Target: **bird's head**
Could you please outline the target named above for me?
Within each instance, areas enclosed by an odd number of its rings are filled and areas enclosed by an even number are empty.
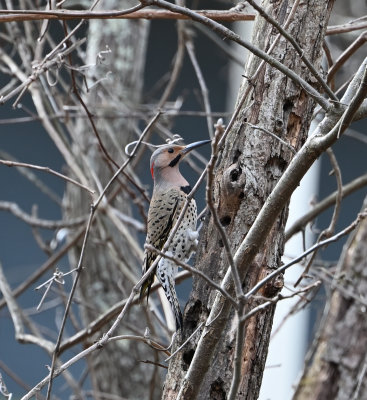
[[[150,165],[151,172],[153,179],[155,179],[163,175],[167,176],[174,175],[173,171],[178,171],[178,166],[180,162],[190,151],[194,149],[210,142],[210,140],[205,140],[201,141],[195,142],[186,146],[182,146],[174,144],[170,144],[164,145],[155,150],[151,156]]]

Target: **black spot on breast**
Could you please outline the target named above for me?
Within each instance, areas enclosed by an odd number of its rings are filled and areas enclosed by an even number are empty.
[[[189,194],[190,193],[192,189],[190,185],[186,185],[188,186],[182,186],[180,187],[181,191],[182,191],[187,194]]]

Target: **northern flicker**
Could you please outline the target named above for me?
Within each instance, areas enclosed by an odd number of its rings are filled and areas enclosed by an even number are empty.
[[[179,165],[184,156],[194,149],[211,141],[205,140],[183,146],[168,144],[160,147],[151,155],[150,167],[154,185],[153,193],[148,213],[148,217],[146,243],[162,251],[164,245],[179,217],[191,188],[189,184],[179,171]],[[191,199],[183,218],[167,250],[167,254],[186,263],[196,249],[198,234],[196,230],[197,210],[195,199]],[[182,329],[182,315],[176,293],[174,280],[178,269],[176,264],[172,261],[162,257],[156,268],[141,287],[140,299],[146,294],[148,298],[150,289],[156,275],[171,306],[176,322],[176,330]],[[155,253],[145,249],[143,267],[143,274],[147,271],[157,257]]]

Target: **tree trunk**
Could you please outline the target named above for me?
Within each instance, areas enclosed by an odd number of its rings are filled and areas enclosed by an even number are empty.
[[[249,90],[249,94],[241,106],[241,111],[225,142],[215,169],[215,184],[213,191],[215,206],[221,223],[224,228],[233,254],[240,245],[264,203],[294,155],[289,148],[263,131],[249,127],[248,123],[270,131],[298,150],[305,141],[315,104],[305,91],[270,65],[266,65],[252,82],[245,79],[240,90],[239,99]],[[226,399],[231,383],[235,349],[237,315],[227,300],[218,316],[205,327],[203,335],[197,334],[171,362],[165,385],[164,399]],[[246,325],[242,358],[240,389],[238,399],[257,399],[260,388],[275,307],[270,307],[248,320]],[[299,4],[287,30],[295,39],[313,65],[319,70],[321,59],[321,48],[327,23],[333,2],[320,2],[316,0],[310,0]],[[262,248],[250,266],[239,265],[244,293],[275,268],[280,266],[284,243],[284,230],[288,209],[284,209],[271,230]],[[217,282],[221,282],[228,269],[228,262],[221,238],[211,215],[208,215],[201,234],[196,267]],[[183,341],[195,330],[200,323],[206,321],[213,305],[219,295],[209,287],[207,283],[198,278],[194,278],[193,291],[185,310]],[[309,82],[314,83],[309,72],[288,42],[281,37],[270,54]],[[253,43],[261,49],[268,50],[277,35],[277,30],[258,16],[254,26]],[[294,1],[265,1],[262,5],[271,16],[282,26],[287,19]],[[258,294],[267,297],[273,297],[282,287],[282,279],[278,278],[263,288]],[[251,56],[243,76],[251,77],[259,66],[261,59]],[[246,304],[245,313],[257,305],[255,299]],[[228,290],[234,295],[233,285]]]
[[[104,212],[99,211],[96,216],[89,239],[78,293],[82,302],[81,312],[85,326],[113,305],[129,294],[133,285],[140,279],[142,259],[141,249],[131,228],[127,229],[125,237],[116,224],[118,218],[108,212],[113,208],[126,215],[131,215],[131,198],[127,189],[130,184],[121,175],[119,181],[107,195],[109,199]],[[99,52],[105,60],[89,71],[87,76],[89,85],[95,84],[83,98],[90,112],[94,115],[116,114],[120,111],[127,114],[139,104],[143,87],[145,56],[149,25],[147,21],[139,20],[98,20],[90,22],[88,36],[86,64],[95,64]],[[149,384],[152,375],[156,380],[157,370],[151,367],[136,360],[155,359],[155,354],[144,344],[133,340],[109,343],[101,352],[93,353],[88,360],[94,392],[98,398],[98,393],[107,393],[129,398],[150,398],[160,395],[152,393]],[[109,162],[99,143],[88,118],[80,118],[70,131],[75,133],[73,150],[90,182],[94,182],[98,193],[106,184],[116,170],[116,166]],[[135,139],[134,124],[138,123],[132,118],[118,118],[106,120],[99,118],[94,120],[99,135],[104,147],[111,158],[120,166],[126,159],[124,152],[125,145]],[[90,205],[90,198],[70,184],[65,197],[65,211],[68,217],[73,217],[88,214]],[[135,329],[144,331],[144,308],[136,307],[117,334],[127,334],[136,333]],[[125,9],[136,4],[132,1],[103,1],[103,9]],[[81,248],[73,254],[71,261],[73,268],[77,263]],[[136,179],[132,169],[126,171]],[[88,339],[92,342],[99,338],[96,336]],[[108,55],[108,48],[112,51]]]
[[[304,372],[294,396],[294,400],[303,400],[307,399],[318,400],[354,400],[367,398],[367,385],[366,381],[367,363],[367,326],[365,294],[367,290],[367,219],[364,219],[353,234],[345,247],[343,255],[339,261],[332,286],[333,290],[328,302],[323,323],[317,335],[318,341],[312,363]],[[367,197],[364,203],[364,212],[367,213]]]

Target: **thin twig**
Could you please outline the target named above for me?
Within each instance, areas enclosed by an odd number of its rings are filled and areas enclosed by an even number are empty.
[[[1,360],[0,361],[0,369],[4,371],[12,380],[12,381],[16,383],[22,388],[27,391],[28,391],[32,388],[22,380],[15,372],[11,370],[7,364]],[[44,396],[43,396],[40,394],[39,393],[40,399],[44,399]]]
[[[320,85],[324,90],[328,97],[338,104],[339,100],[337,96],[333,92],[327,84],[322,77],[317,71],[305,55],[304,52],[292,36],[274,19],[260,6],[253,0],[246,0],[254,9],[258,11],[261,16],[278,30],[278,31],[286,40],[290,42],[298,55],[303,62]]]
[[[330,82],[332,80],[336,73],[344,64],[367,40],[367,31],[363,31],[360,35],[338,58],[329,70],[328,73],[327,78],[327,82]]]
[[[43,171],[52,174],[60,178],[73,184],[78,186],[87,191],[91,194],[95,194],[95,191],[80,183],[71,178],[51,169],[52,168],[25,163],[13,161],[4,160],[0,159],[0,163],[9,167],[22,167]]]
[[[55,253],[37,270],[29,277],[25,280],[16,288],[12,292],[12,296],[15,298],[21,294],[30,286],[37,281],[40,277],[57,263],[76,243],[80,238],[85,231],[85,227],[81,227],[68,241],[62,248]],[[0,302],[0,309],[7,304],[3,298]]]
[[[290,144],[282,139],[278,136],[273,133],[267,129],[252,124],[246,121],[245,124],[249,126],[254,129],[264,131],[262,132],[266,133],[284,145],[289,149],[290,149],[293,154],[296,154],[296,151],[294,147]]]
[[[202,95],[205,113],[207,114],[207,124],[209,136],[212,140],[213,136],[213,123],[211,115],[211,109],[208,92],[208,89],[206,85],[204,76],[203,75],[198,61],[195,53],[194,46],[191,36],[186,42],[186,48],[188,53],[196,75],[198,80]]]
[[[190,336],[174,351],[165,361],[166,362],[170,361],[178,352],[182,350],[182,349],[192,338],[200,329],[203,326],[204,322],[201,322],[196,328]]]
[[[93,118],[93,114],[89,110],[86,104],[81,96],[78,88],[76,82],[75,72],[73,68],[71,68],[70,71],[72,90],[79,102],[86,114],[91,125],[93,133],[97,139],[100,148],[108,161],[113,164],[116,168],[120,168],[118,164],[112,157],[107,150],[103,143]],[[68,36],[66,21],[63,21],[65,36]],[[68,57],[69,61],[69,65],[72,66],[73,64],[71,55],[69,52]],[[70,39],[66,41],[67,47],[71,47]]]
[[[285,240],[287,241],[293,236],[297,233],[301,231],[307,224],[313,220],[324,211],[335,203],[339,192],[337,190],[331,194],[315,205],[314,205],[312,209],[300,218],[293,223],[291,227],[288,228],[285,233]],[[365,174],[355,179],[343,187],[342,192],[342,198],[344,198],[367,185],[367,174]]]
[[[161,367],[161,368],[168,369],[168,366],[162,364],[158,362],[147,360],[137,360],[142,363],[150,364]],[[150,391],[149,393],[151,394],[152,392]],[[152,387],[151,385],[150,387]]]
[[[42,305],[47,295],[47,294],[51,288],[53,282],[56,282],[63,285],[65,282],[63,278],[68,275],[76,271],[75,270],[75,269],[69,271],[65,273],[64,273],[57,268],[56,267],[56,271],[52,274],[54,275],[46,281],[35,288],[35,290],[38,290],[45,286],[46,286],[46,289],[36,309],[38,311]]]
[[[12,393],[9,393],[7,389],[7,387],[2,377],[2,375],[0,372],[0,394],[6,398],[10,400],[12,399]]]
[[[180,13],[189,17],[193,20],[201,23],[209,27],[216,32],[248,49],[252,53],[283,73],[294,82],[300,86],[326,111],[330,110],[334,106],[321,96],[319,92],[297,74],[270,55],[249,42],[244,40],[238,35],[229,29],[213,20],[205,16],[187,8],[172,4],[164,0],[141,0],[141,4],[148,6],[157,6],[171,11]]]
[[[93,344],[86,349],[80,352],[70,359],[49,373],[47,377],[42,380],[35,386],[25,395],[20,400],[29,400],[34,396],[46,385],[52,380],[78,361],[89,355],[93,352],[100,349],[101,347],[100,341]],[[140,340],[146,342],[145,338],[132,335],[121,335],[123,336],[110,337],[103,343],[106,344],[112,341],[121,340]],[[156,342],[157,346],[160,345]]]
[[[99,19],[171,19],[175,20],[180,19],[190,19],[190,17],[177,13],[163,10],[149,9],[140,10],[145,6],[140,4],[130,9],[121,11],[97,11],[61,10],[0,10],[0,22],[26,21],[37,20],[50,20],[54,19],[58,20]],[[224,10],[196,10],[197,13],[213,20],[230,22],[237,21],[254,21],[255,15],[236,11]]]
[[[177,23],[177,50],[175,55],[173,67],[169,79],[168,83],[165,85],[165,89],[158,103],[157,108],[162,109],[170,96],[171,95],[176,84],[183,66],[185,51],[185,24],[179,21]]]
[[[265,302],[254,308],[249,312],[245,315],[240,318],[241,323],[243,323],[254,315],[258,312],[273,304],[277,303],[278,301],[292,298],[296,296],[300,295],[300,293],[304,293],[310,290],[319,287],[322,283],[321,279],[316,281],[307,286],[294,292],[289,295],[283,295],[280,293],[271,299],[270,299]]]
[[[34,335],[29,333],[25,333],[25,330],[23,322],[23,317],[22,312],[12,294],[12,292],[3,272],[2,266],[0,262],[0,290],[8,307],[14,327],[16,340],[22,343],[29,343],[36,344],[43,348],[50,353],[52,352],[53,348],[53,343],[39,336]]]
[[[36,187],[42,192],[46,195],[58,205],[61,206],[62,204],[62,200],[60,196],[53,190],[40,180],[36,174],[32,172],[29,168],[16,167],[17,171],[32,183]],[[9,161],[19,162],[16,158],[10,154],[0,149],[0,157]],[[5,120],[0,120],[0,125],[3,121]]]
[[[237,303],[228,293],[228,292],[215,282],[209,278],[206,274],[196,268],[192,267],[188,264],[181,261],[176,258],[169,255],[150,245],[145,245],[146,249],[157,254],[162,257],[174,262],[179,266],[195,275],[199,276],[207,282],[212,287],[220,292],[233,303],[236,307]]]
[[[317,240],[318,243],[324,238],[330,237],[334,232],[337,221],[339,214],[343,195],[342,191],[343,189],[341,173],[337,160],[331,148],[327,148],[326,152],[330,159],[330,161],[333,167],[333,172],[335,175],[337,183],[337,195],[335,201],[334,211],[328,228],[327,228],[321,232]],[[296,288],[303,278],[307,275],[316,256],[319,251],[316,250],[308,261],[306,266],[304,270],[300,276],[294,284]]]
[[[342,237],[348,234],[355,229],[362,219],[367,218],[367,210],[357,215],[359,216],[348,226],[344,229],[333,236],[320,242],[315,244],[288,263],[280,267],[268,275],[259,282],[249,291],[245,295],[246,298],[250,298],[268,282],[278,275],[286,270],[293,265],[296,264],[309,254],[313,253],[317,249],[337,241]]]
[[[0,201],[0,210],[9,212],[27,224],[31,226],[40,228],[53,230],[62,228],[79,226],[86,222],[88,216],[74,218],[69,220],[58,220],[60,221],[53,220],[49,220],[37,218],[23,211],[16,203],[10,202]]]
[[[345,24],[333,26],[329,26],[326,31],[326,35],[333,35],[343,33],[351,32],[357,30],[366,29],[367,27],[367,22],[365,21],[363,22],[351,21]]]
[[[272,340],[280,331],[288,319],[306,307],[314,299],[318,292],[318,290],[315,290],[311,298],[303,297],[305,296],[300,296],[299,300],[295,303],[289,311],[280,322],[276,328],[277,329],[272,329],[270,340]]]
[[[86,39],[85,38],[75,42],[72,46],[63,51],[60,51],[55,58],[43,62],[39,64],[34,66],[32,74],[26,78],[22,79],[22,83],[6,95],[0,97],[0,104],[3,104],[11,98],[19,93],[24,95],[24,90],[28,89],[31,84],[36,81],[39,76],[49,70],[55,67],[59,67],[60,60],[68,54],[73,51],[84,43]],[[9,63],[9,56],[2,52],[2,57],[8,65]],[[18,96],[17,100],[13,105],[14,108],[21,98]]]
[[[205,26],[200,24],[197,24],[192,26],[204,35],[216,45],[229,59],[233,61],[238,65],[243,68],[245,61],[235,49],[221,40],[217,35]],[[224,116],[223,114],[216,117]],[[211,115],[214,117],[217,115]]]
[[[103,327],[110,321],[119,314],[126,304],[129,299],[126,298],[115,304],[102,314],[97,317],[96,319],[89,323],[87,327],[84,328],[69,338],[65,339],[60,346],[60,354],[66,350],[79,343],[83,341],[97,332]],[[175,280],[176,284],[180,283],[192,275],[186,271],[182,271],[177,275]],[[150,292],[153,293],[160,288],[159,282],[155,282],[152,286]],[[138,295],[133,298],[131,305],[139,304],[139,297]]]
[[[334,234],[337,221],[339,216],[342,198],[343,198],[343,185],[341,171],[335,155],[332,149],[328,148],[326,152],[329,157],[331,164],[333,168],[333,173],[335,176],[337,184],[337,195],[335,201],[335,205],[333,214],[329,226],[324,233],[324,237],[329,237]]]
[[[360,368],[360,372],[357,379],[357,384],[351,400],[358,400],[360,397],[361,399],[360,391],[362,387],[363,382],[365,382],[365,378],[367,370],[367,354],[366,352],[364,359],[363,364],[362,362],[362,367]]]
[[[143,342],[149,346],[151,348],[155,350],[164,352],[166,355],[169,354],[167,348],[163,346],[159,343],[151,339],[144,336],[128,335],[120,335],[116,336],[112,336],[109,340],[109,342],[113,341],[126,340],[134,340]]]

